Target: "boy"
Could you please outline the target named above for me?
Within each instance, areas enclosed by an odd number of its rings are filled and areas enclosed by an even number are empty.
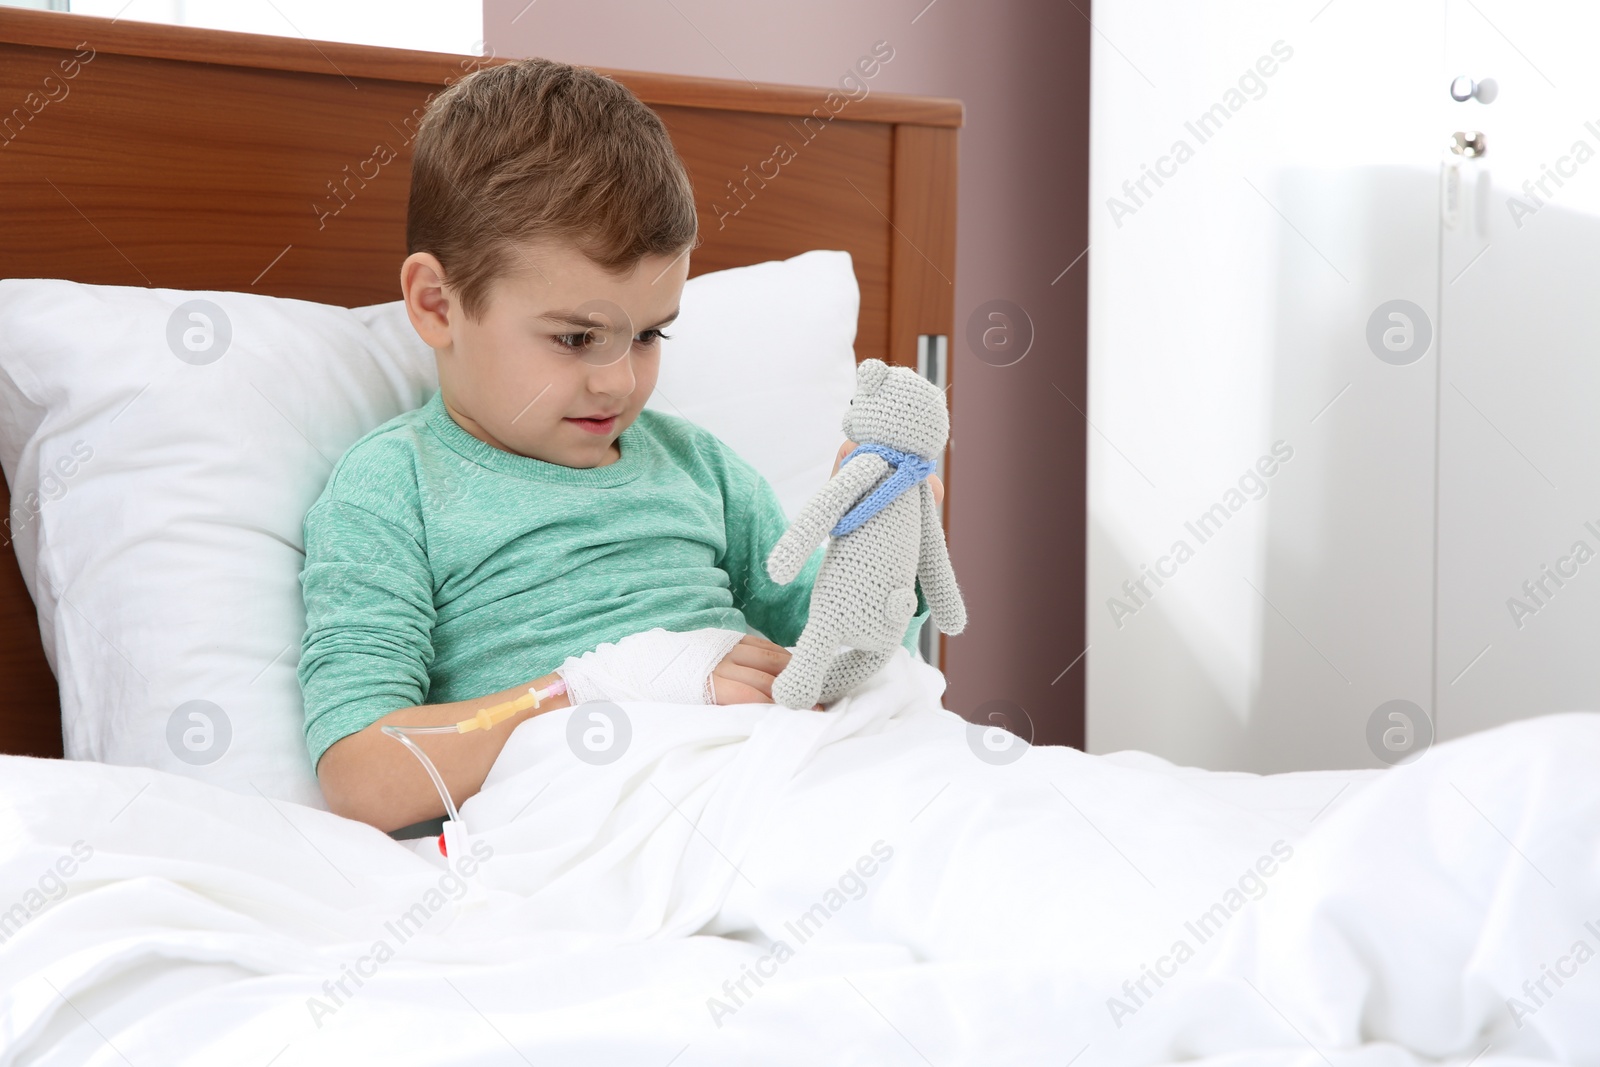
[[[657,627],[674,633],[755,628],[714,665],[707,690],[718,704],[765,702],[805,622],[821,549],[788,587],[770,581],[764,561],[788,523],[769,484],[713,435],[680,418],[643,409],[657,378],[661,332],[675,318],[698,228],[690,181],[659,118],[622,85],[584,68],[535,59],[481,69],[439,94],[423,117],[415,153],[401,285],[411,323],[436,354],[441,389],[421,409],[401,415],[354,443],[305,519],[304,591],[307,621],[299,669],[310,755],[331,810],[389,831],[441,815],[444,806],[419,764],[381,725],[445,725],[554,681],[564,660]],[[534,713],[530,708],[492,730],[423,740],[458,804],[477,791],[513,728]],[[920,600],[905,641],[909,649],[929,612]],[[538,711],[568,706],[557,696]]]

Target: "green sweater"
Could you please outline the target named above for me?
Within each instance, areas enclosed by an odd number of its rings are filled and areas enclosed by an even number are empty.
[[[449,416],[437,391],[422,408],[400,415],[357,441],[340,460],[304,522],[306,557],[301,577],[307,619],[298,672],[304,698],[305,732],[313,767],[331,744],[399,708],[477,698],[549,674],[568,657],[658,626],[676,632],[708,627],[758,631],[781,646],[795,646],[808,616],[810,593],[824,550],[819,546],[795,581],[780,587],[766,574],[765,559],[789,523],[772,488],[752,466],[709,432],[684,419],[647,409],[619,435],[620,460],[595,468],[572,468],[506,452],[472,437]],[[929,611],[918,587],[919,607],[903,641],[911,651]]]

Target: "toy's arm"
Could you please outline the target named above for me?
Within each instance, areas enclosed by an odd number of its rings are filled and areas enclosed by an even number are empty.
[[[776,583],[786,584],[794,580],[811,554],[843,516],[888,470],[888,462],[874,453],[866,453],[847,463],[801,511],[773,548],[767,559],[767,572]]]
[[[921,505],[921,543],[918,574],[934,625],[943,633],[953,635],[964,631],[967,619],[965,605],[956,581],[931,487],[925,480],[918,486]]]

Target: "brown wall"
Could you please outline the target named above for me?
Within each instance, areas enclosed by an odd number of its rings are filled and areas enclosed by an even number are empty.
[[[957,97],[967,105],[961,144],[953,361],[950,538],[954,566],[969,608],[969,629],[946,644],[947,707],[973,719],[988,701],[1009,701],[1025,710],[1038,743],[1083,745],[1083,660],[1062,674],[1084,649],[1086,275],[1088,143],[1089,0],[934,0],[819,0],[806,6],[731,0],[538,0],[483,0],[486,48],[503,57],[535,55],[603,67],[819,86],[833,85],[879,41],[887,41],[895,55],[870,82],[871,90]],[[1033,326],[1032,347],[1020,362],[998,367],[1005,357],[978,358],[964,336],[969,318],[997,298],[1022,308]]]

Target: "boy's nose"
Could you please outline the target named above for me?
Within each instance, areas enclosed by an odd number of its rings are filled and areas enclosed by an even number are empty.
[[[589,383],[592,391],[618,397],[625,397],[631,394],[635,386],[635,377],[632,365],[631,350],[604,365],[591,366]]]

